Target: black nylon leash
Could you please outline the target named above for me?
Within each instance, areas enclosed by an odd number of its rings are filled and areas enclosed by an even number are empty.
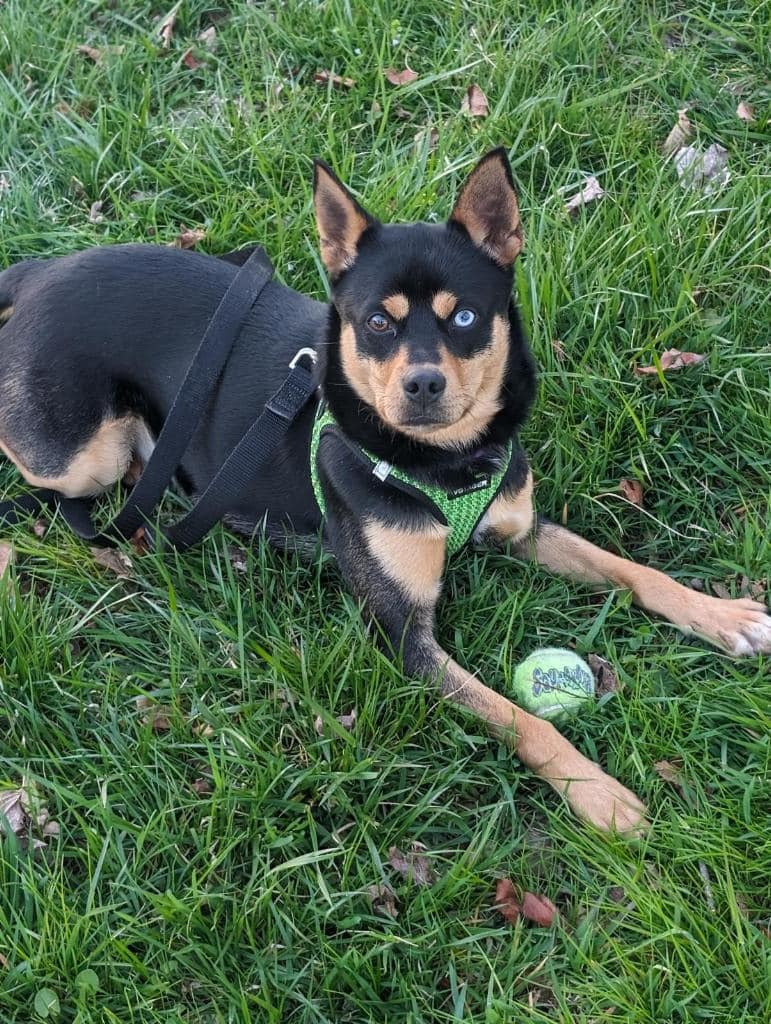
[[[91,520],[91,500],[66,498],[51,490],[41,489],[0,504],[0,523],[12,524],[45,508],[58,509],[71,529],[84,540],[107,546],[131,537],[140,526],[151,524],[151,517],[180,462],[199,423],[246,316],[272,276],[272,267],[262,249],[257,248],[237,273],[212,316],[160,432],[150,459],[120,512],[103,531],[98,531]],[[173,526],[159,530],[160,536],[179,551],[197,542],[225,513],[251,475],[270,460],[283,434],[300,413],[314,390],[312,375],[315,351],[302,348],[291,362],[289,376],[225,461],[192,510]]]

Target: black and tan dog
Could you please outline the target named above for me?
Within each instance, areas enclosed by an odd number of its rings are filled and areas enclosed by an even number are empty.
[[[324,537],[351,589],[366,601],[410,673],[437,686],[442,695],[473,710],[510,742],[518,758],[561,793],[578,815],[603,828],[636,831],[645,811],[634,795],[573,748],[552,725],[526,713],[453,661],[433,636],[451,525],[424,492],[467,495],[496,481],[485,510],[471,532],[477,542],[513,543],[515,553],[582,581],[630,589],[637,603],[736,655],[771,651],[771,619],[761,605],[749,600],[719,600],[684,588],[666,576],[605,552],[562,528],[534,519],[531,474],[516,437],[534,398],[535,370],[512,300],[512,269],[524,239],[507,157],[501,149],[488,154],[471,173],[446,224],[382,225],[364,211],[325,164],[315,167],[315,203],[322,257],[333,283],[333,302],[327,306],[271,281],[251,309],[206,415],[180,467],[178,477],[191,493],[200,493],[283,378],[292,355],[306,345],[318,353],[318,382],[336,426],[325,429],[317,443],[317,504],[308,463],[315,410],[311,402],[277,451],[270,470],[247,484],[227,519],[248,532],[264,522],[271,536],[317,535],[324,510]],[[120,480],[136,457],[146,459],[209,319],[237,270],[226,260],[154,246],[101,247],[55,260],[21,263],[0,274],[0,447],[29,481],[74,496],[96,493]]]

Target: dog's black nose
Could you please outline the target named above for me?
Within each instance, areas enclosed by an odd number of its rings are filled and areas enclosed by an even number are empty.
[[[422,367],[414,370],[405,375],[403,382],[403,389],[408,398],[425,406],[437,400],[442,394],[446,387],[446,379],[440,371],[432,367]]]

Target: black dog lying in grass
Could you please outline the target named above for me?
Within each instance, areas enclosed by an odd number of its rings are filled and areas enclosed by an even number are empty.
[[[535,370],[512,300],[512,267],[523,245],[519,210],[506,155],[501,149],[488,154],[470,175],[446,224],[382,225],[364,211],[325,164],[315,166],[315,204],[323,259],[334,286],[329,307],[271,281],[251,308],[209,407],[178,470],[179,481],[194,495],[201,492],[284,377],[291,357],[302,347],[314,348],[324,408],[311,401],[275,452],[270,469],[246,484],[226,519],[249,532],[263,522],[273,538],[315,535],[323,523],[324,536],[353,592],[364,598],[396,650],[402,649],[406,671],[438,687],[442,695],[473,710],[510,742],[519,759],[563,794],[576,813],[599,827],[636,831],[645,809],[634,795],[573,748],[552,725],[521,710],[454,662],[435,640],[433,626],[447,553],[470,541],[513,544],[517,553],[580,580],[629,588],[639,604],[736,655],[771,651],[771,619],[757,602],[720,600],[689,590],[662,574],[605,552],[558,526],[534,519],[531,471],[516,438],[534,397]],[[207,323],[237,270],[221,259],[154,246],[116,246],[95,249],[60,259],[19,264],[0,275],[0,447],[30,482],[73,496],[97,493],[122,478],[137,459],[146,461]]]

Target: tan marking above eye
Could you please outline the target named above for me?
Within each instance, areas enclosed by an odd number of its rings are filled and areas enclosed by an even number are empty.
[[[397,320],[403,320],[407,318],[410,308],[409,301],[405,295],[401,293],[396,293],[382,300],[382,306],[390,316]]]
[[[439,319],[448,319],[458,304],[459,300],[455,294],[446,290],[441,290],[435,294],[431,302],[432,308]]]

